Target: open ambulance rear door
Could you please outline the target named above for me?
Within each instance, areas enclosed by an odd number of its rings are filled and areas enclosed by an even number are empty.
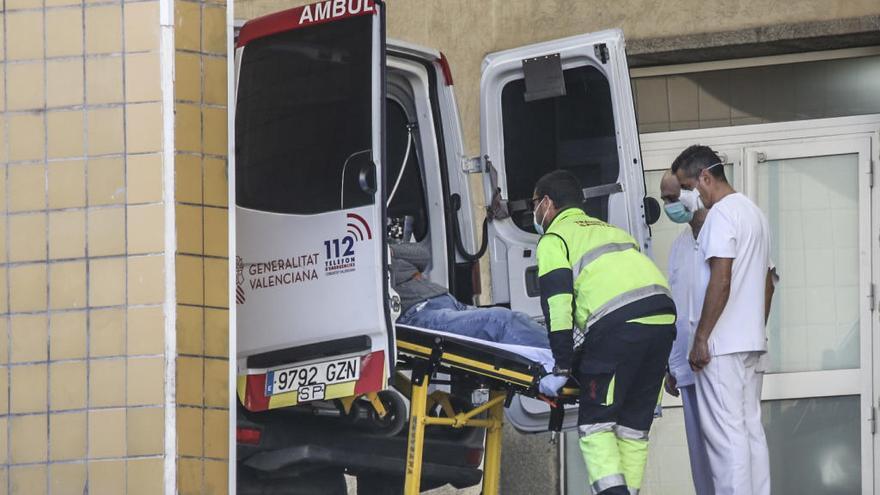
[[[385,58],[384,3],[371,0],[329,0],[281,12],[246,23],[240,31],[236,50],[235,169],[236,253],[237,276],[238,394],[245,408],[256,411],[382,390],[391,375],[395,353],[388,308],[387,259],[385,240],[384,160]]]
[[[481,84],[481,141],[484,171],[484,191],[494,219],[490,224],[490,262],[493,302],[510,304],[511,309],[525,312],[534,317],[541,318],[537,277],[536,245],[539,237],[534,231],[531,201],[535,183],[544,174],[557,169],[568,169],[579,178],[585,189],[584,209],[590,215],[629,231],[644,248],[648,247],[649,233],[645,210],[644,177],[623,36],[621,30],[608,30],[514,49],[488,55],[484,61]],[[549,409],[543,402],[517,396],[508,411],[508,418],[516,428],[526,431],[546,431]],[[566,415],[566,426],[574,426],[577,414],[573,411]]]

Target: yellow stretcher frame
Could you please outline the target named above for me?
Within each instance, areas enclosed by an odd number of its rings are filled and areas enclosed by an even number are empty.
[[[508,394],[504,391],[491,390],[489,402],[465,412],[458,413],[451,417],[433,417],[427,415],[429,379],[425,376],[420,384],[412,384],[411,409],[407,454],[404,495],[418,495],[420,491],[422,463],[424,451],[425,427],[435,425],[455,428],[476,427],[487,429],[483,475],[483,495],[497,495],[500,478],[500,468],[504,403]],[[488,411],[488,418],[475,418],[481,414]]]
[[[443,338],[437,338],[430,346],[408,340],[398,332],[397,340],[398,354],[407,358],[414,365],[411,380],[398,373],[396,387],[411,399],[407,450],[404,495],[419,495],[420,488],[426,426],[442,426],[456,428],[473,427],[486,429],[482,495],[498,495],[499,491],[504,408],[515,393],[521,393],[532,397],[536,396],[537,381],[541,378],[535,373],[528,373],[494,363],[488,363],[464,355],[459,351],[444,350]],[[453,373],[461,371],[487,379],[490,391],[489,400],[485,403],[466,411],[457,412],[452,409],[447,393],[436,391],[428,395],[431,376],[440,367]],[[446,417],[428,416],[428,410],[435,402],[442,407]],[[574,397],[578,396],[578,389],[565,387],[562,391],[563,396]],[[469,344],[459,341],[455,349],[465,349]],[[485,417],[477,417],[485,413]]]

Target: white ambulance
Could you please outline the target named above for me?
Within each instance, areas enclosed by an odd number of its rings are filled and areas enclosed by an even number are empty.
[[[385,4],[371,0],[329,0],[252,20],[241,27],[236,48],[235,149],[233,173],[236,282],[238,394],[246,415],[282,408],[329,415],[354,398],[388,389],[395,370],[394,320],[399,304],[389,286],[389,232],[405,230],[406,241],[420,243],[432,253],[432,263],[424,275],[470,305],[479,289],[478,258],[485,252],[491,275],[491,302],[541,318],[530,199],[536,179],[551,170],[568,169],[586,185],[584,209],[591,215],[624,228],[649,250],[649,225],[659,216],[659,205],[645,194],[644,179],[622,32],[613,29],[489,54],[483,64],[481,87],[481,153],[476,159],[466,156],[449,63],[441,52],[385,39]],[[543,403],[515,399],[508,410],[508,419],[524,431],[547,429]],[[477,225],[469,175],[481,174],[489,221]],[[384,393],[383,401],[394,402],[393,394]]]

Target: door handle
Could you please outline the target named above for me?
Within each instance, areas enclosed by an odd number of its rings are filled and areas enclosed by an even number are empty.
[[[365,163],[359,168],[358,175],[358,184],[361,190],[369,194],[373,194],[377,191],[376,176],[376,164],[371,160]]]

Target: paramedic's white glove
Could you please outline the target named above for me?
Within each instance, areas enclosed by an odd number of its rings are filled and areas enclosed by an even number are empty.
[[[539,381],[539,390],[541,394],[550,397],[557,397],[559,391],[567,382],[569,378],[568,376],[562,376],[551,374],[547,374]]]

